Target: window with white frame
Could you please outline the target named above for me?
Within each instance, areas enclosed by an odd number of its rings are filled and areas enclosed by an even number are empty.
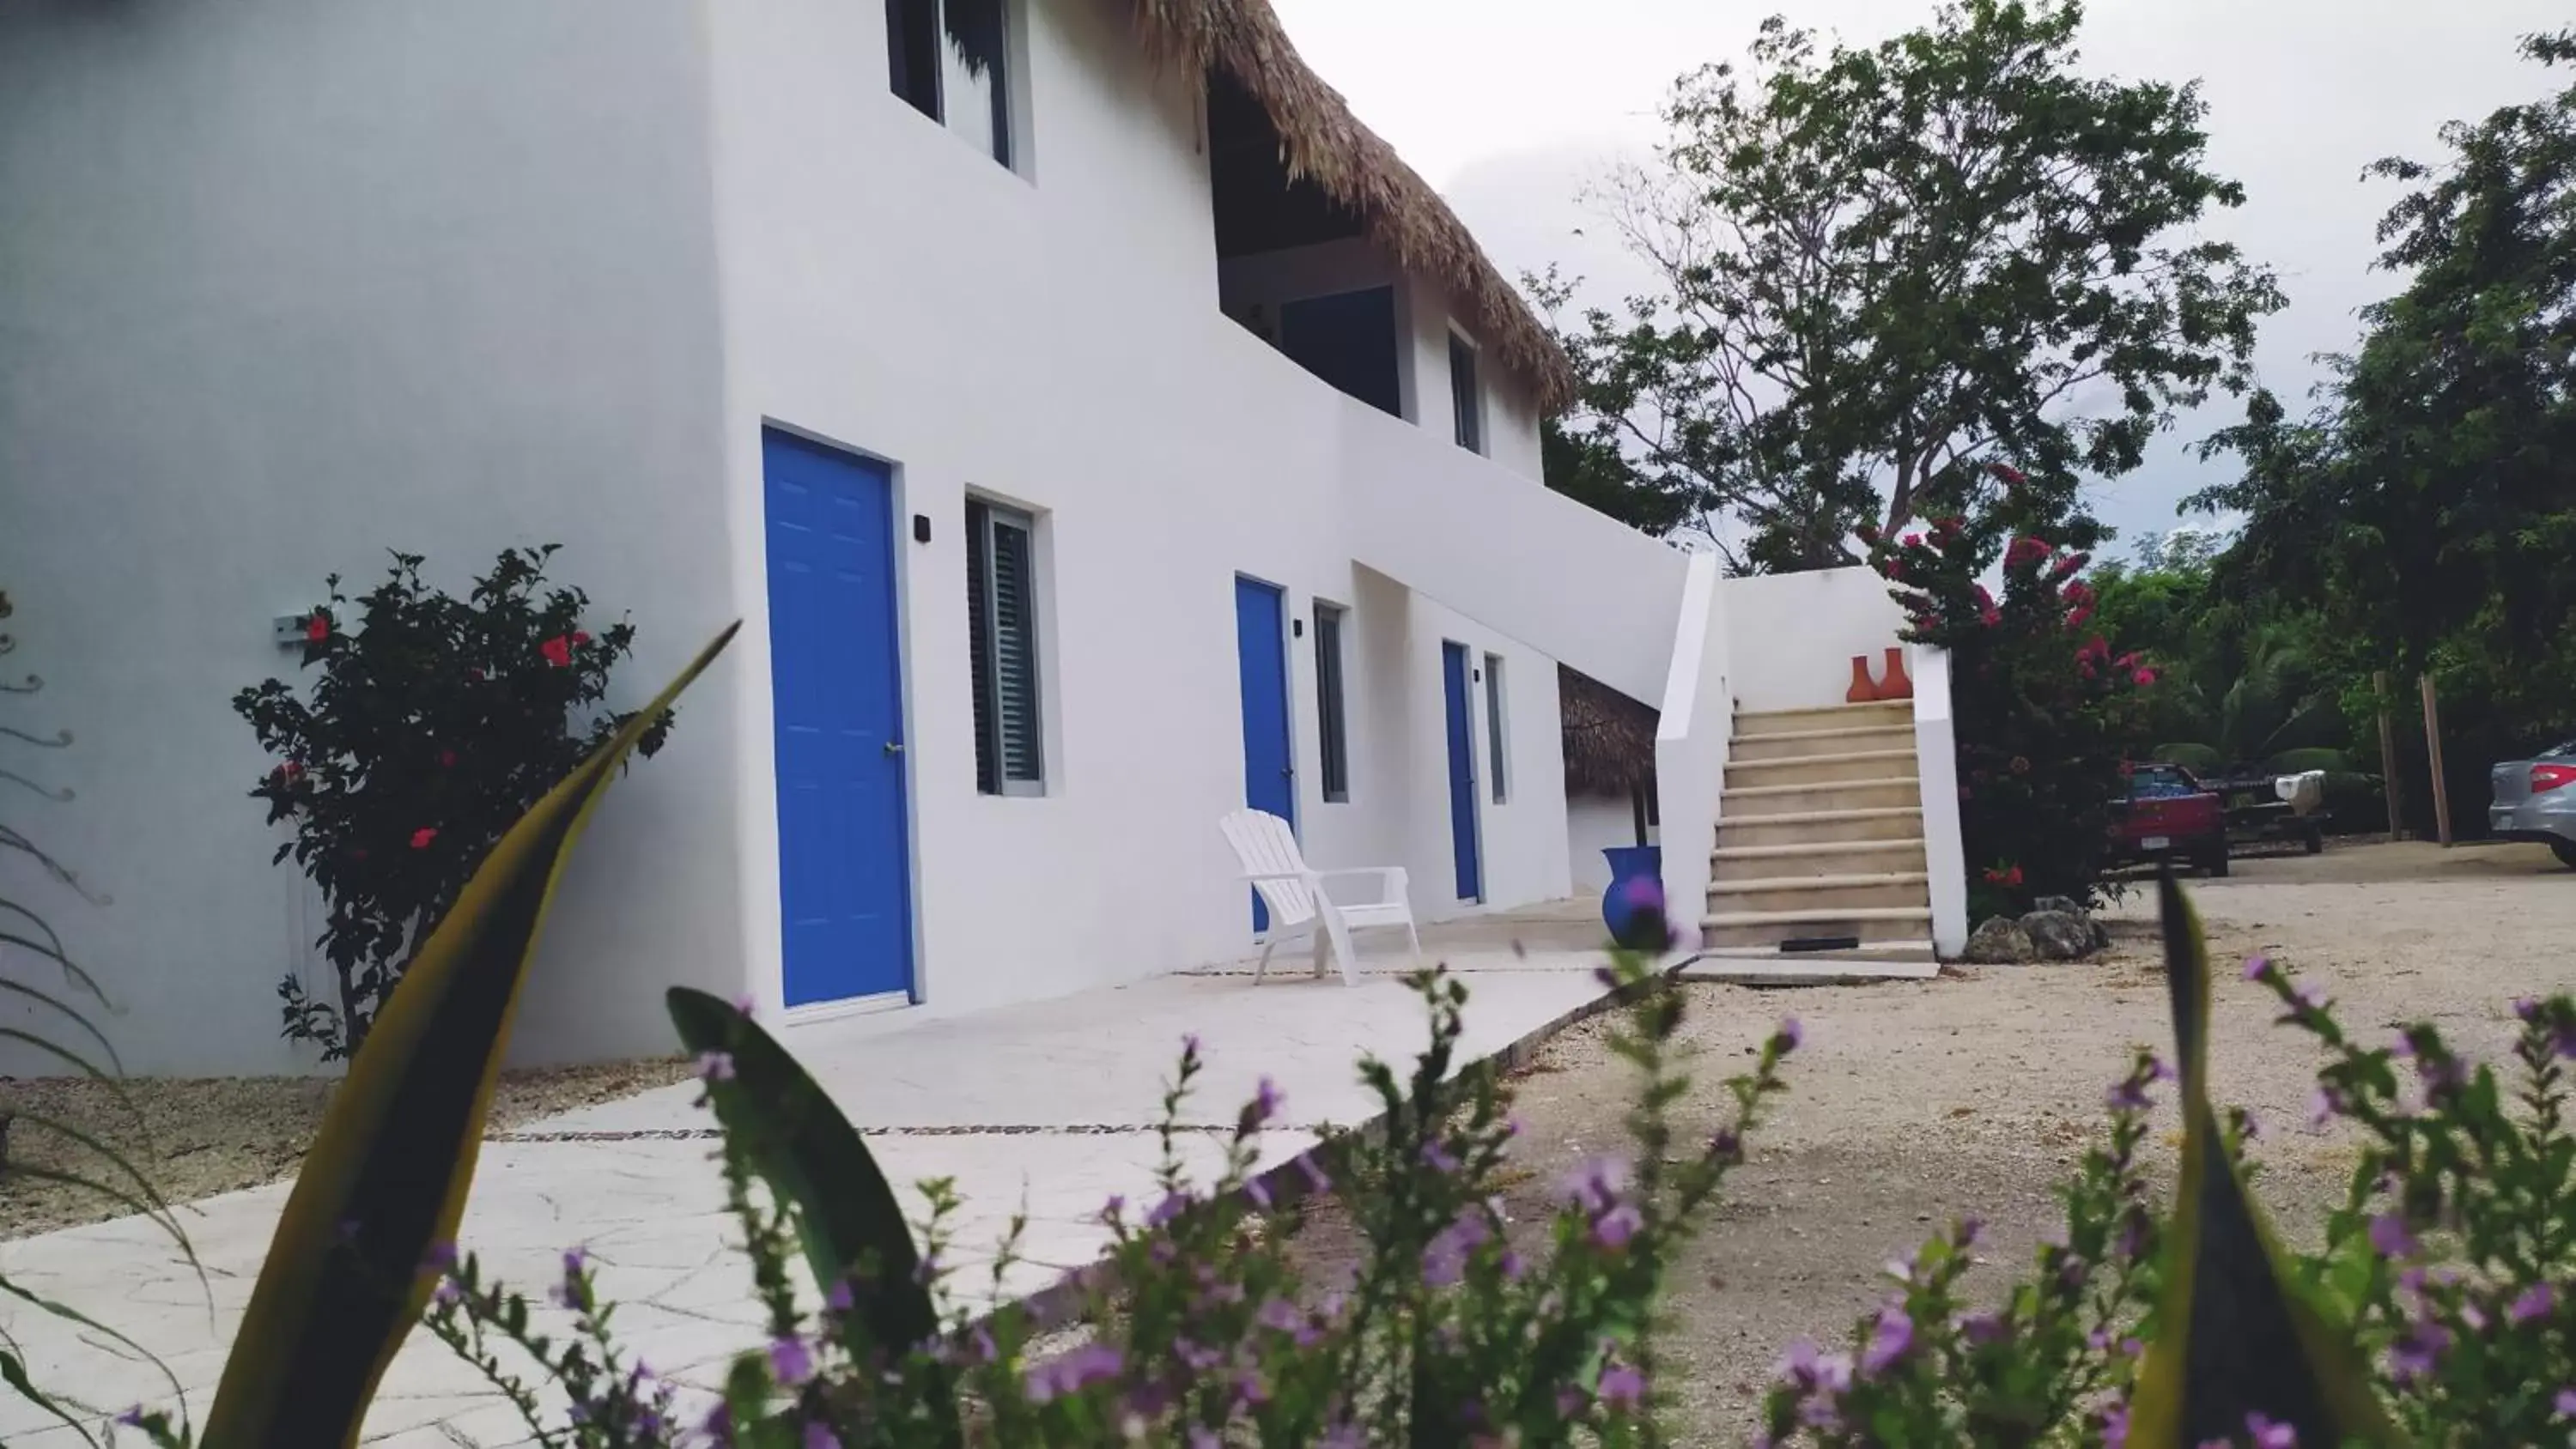
[[[1034,520],[1026,513],[971,498],[966,505],[972,686],[977,790],[989,795],[1039,795],[1045,792],[1039,664]]]
[[[1483,659],[1485,702],[1486,706],[1488,769],[1493,804],[1506,804],[1509,797],[1508,736],[1505,704],[1504,659],[1499,654],[1487,653]]]
[[[960,134],[1005,167],[1014,167],[1009,32],[1010,0],[886,0],[891,89],[916,109]]]
[[[1479,379],[1477,350],[1471,342],[1454,331],[1449,334],[1449,359],[1457,446],[1482,454],[1485,447],[1482,391]]]
[[[1322,798],[1328,803],[1347,803],[1350,797],[1348,744],[1343,654],[1345,610],[1319,601],[1315,606],[1315,645]]]

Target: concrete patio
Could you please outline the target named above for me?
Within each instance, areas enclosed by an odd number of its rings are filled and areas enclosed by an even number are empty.
[[[1306,976],[1302,956],[1256,988],[1248,963],[982,1014],[943,1019],[864,1018],[794,1029],[788,1043],[856,1124],[898,1186],[948,1176],[963,1197],[957,1289],[972,1304],[1035,1293],[1096,1259],[1107,1237],[1095,1217],[1107,1197],[1149,1200],[1159,1146],[1151,1127],[1184,1035],[1198,1034],[1208,1066],[1186,1122],[1227,1125],[1265,1073],[1285,1092],[1285,1126],[1264,1140],[1264,1166],[1293,1158],[1326,1126],[1358,1125],[1375,1112],[1352,1067],[1364,1053],[1405,1062],[1426,1040],[1424,1010],[1396,975],[1406,963],[1381,940],[1363,945],[1378,973],[1355,988]],[[542,1121],[487,1142],[460,1238],[492,1272],[536,1296],[557,1276],[563,1249],[586,1247],[630,1346],[658,1371],[698,1384],[761,1335],[711,1159],[712,1132],[685,1084]],[[0,1244],[0,1269],[29,1290],[71,1305],[128,1334],[165,1362],[202,1415],[288,1189],[283,1183],[203,1200],[180,1210],[211,1284],[211,1297],[157,1229],[133,1218]],[[1598,1005],[1601,927],[1592,901],[1576,901],[1425,929],[1425,952],[1468,980],[1465,1054],[1485,1058],[1539,1039]],[[527,1431],[513,1411],[435,1341],[416,1333],[392,1368],[368,1423],[366,1443],[415,1449],[524,1443]],[[0,1312],[36,1383],[106,1414],[170,1396],[161,1372],[93,1334],[15,1303]],[[0,1396],[0,1441],[35,1447],[81,1442],[13,1396]],[[1029,1218],[1021,1264],[995,1286],[981,1256],[1018,1210]],[[1221,1135],[1204,1132],[1181,1144],[1204,1177],[1220,1157]]]

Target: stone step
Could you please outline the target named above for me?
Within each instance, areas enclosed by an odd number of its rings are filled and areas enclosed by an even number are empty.
[[[1917,907],[1837,908],[1713,913],[1703,918],[1703,949],[1775,947],[1792,938],[1856,938],[1861,945],[1921,940],[1930,936],[1931,914],[1928,905]]]
[[[1707,908],[1714,915],[1733,915],[1751,913],[1929,907],[1928,874],[1920,871],[1763,878],[1717,882],[1708,891]]]
[[[1689,958],[1674,973],[1677,979],[1763,986],[1823,985],[1857,981],[1933,979],[1940,969],[1930,940],[1886,942],[1845,951],[1814,953],[1784,953],[1775,949],[1727,948],[1704,950]]]
[[[1925,842],[1919,838],[1876,841],[1837,841],[1813,844],[1720,848],[1711,852],[1712,880],[1721,883],[1893,872],[1927,872]]]
[[[1858,751],[1783,759],[1749,761],[1730,759],[1725,768],[1724,784],[1727,788],[1802,785],[1855,780],[1879,780],[1920,774],[1915,753],[1910,747],[1899,750]]]
[[[1921,806],[1893,806],[1786,813],[1752,817],[1721,817],[1716,846],[1721,850],[1745,847],[1908,840],[1920,843],[1924,837]]]
[[[1920,805],[1920,778],[1910,775],[1904,777],[1805,784],[1753,786],[1722,790],[1720,820],[1831,811]]]
[[[1909,700],[1774,711],[1738,711],[1733,732],[1737,740],[1838,729],[1883,727],[1902,724],[1910,728],[1913,721],[1913,703]]]
[[[1910,721],[1902,725],[1858,727],[1736,738],[1731,747],[1731,759],[1751,762],[1859,752],[1913,750],[1915,735]]]

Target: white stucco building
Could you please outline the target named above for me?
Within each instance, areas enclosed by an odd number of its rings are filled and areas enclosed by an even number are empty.
[[[1850,656],[1893,643],[1894,609],[1866,575],[1737,582],[1542,488],[1536,423],[1567,383],[1542,331],[1440,201],[1293,56],[1262,0],[332,0],[136,7],[39,0],[0,9],[0,583],[18,603],[19,662],[48,678],[41,724],[78,737],[43,767],[78,798],[30,806],[29,829],[113,902],[91,906],[4,861],[124,1006],[106,1025],[131,1069],[175,1073],[299,1070],[310,1056],[279,1039],[275,984],[290,971],[321,987],[317,902],[244,792],[266,766],[228,697],[296,661],[271,635],[335,571],[363,583],[400,547],[452,588],[506,545],[562,543],[557,571],[642,631],[622,692],[630,702],[736,617],[742,637],[686,701],[672,746],[614,790],[569,879],[515,1042],[527,1061],[661,1050],[665,984],[749,993],[791,1024],[880,1009],[970,1010],[1242,957],[1255,927],[1214,822],[1249,799],[1289,814],[1320,865],[1405,864],[1425,920],[1568,895],[1576,879],[1558,738],[1558,662],[1662,708],[1658,784],[1668,883],[1723,917],[1724,861],[1711,862],[1739,713],[1838,704]],[[1943,880],[1942,800],[1926,775],[1906,888]],[[1899,941],[1959,927],[1938,891],[1856,934]]]

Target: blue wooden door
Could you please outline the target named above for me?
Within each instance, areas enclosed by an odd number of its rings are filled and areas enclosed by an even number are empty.
[[[908,817],[890,471],[885,466],[774,431],[763,432],[767,566],[780,859],[784,1001],[791,1007],[912,991],[913,977]]]
[[[1295,823],[1295,797],[1286,650],[1284,598],[1279,588],[1248,579],[1236,579],[1239,666],[1244,744],[1246,805]],[[1268,929],[1267,911],[1256,895],[1253,902],[1254,930]]]
[[[1465,902],[1482,900],[1469,656],[1463,644],[1442,643],[1450,804],[1457,897]]]

